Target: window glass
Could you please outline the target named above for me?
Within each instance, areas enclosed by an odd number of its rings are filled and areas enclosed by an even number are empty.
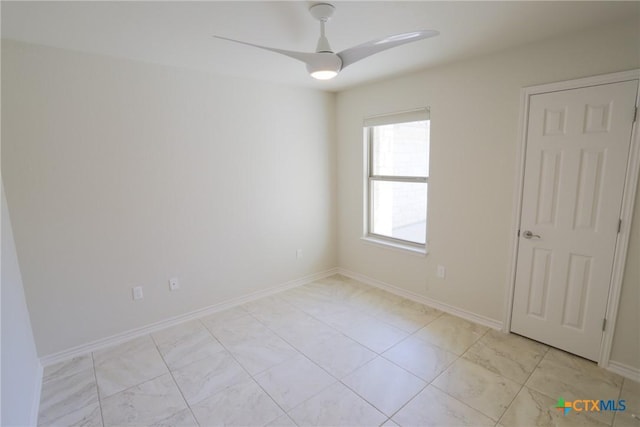
[[[373,181],[371,195],[372,204],[371,233],[422,244],[426,242],[427,183],[380,181]]]
[[[422,121],[378,126],[374,127],[372,142],[372,154],[373,158],[372,175],[387,175],[421,177],[427,177],[429,170],[429,140],[426,136],[429,132],[429,121]]]
[[[393,116],[372,119],[365,123],[367,139],[368,169],[368,195],[367,200],[368,236],[416,246],[425,246],[427,233],[427,207],[430,137],[430,122],[426,109],[423,116],[426,120],[416,120],[414,111],[408,121],[406,116],[399,115],[396,123]]]

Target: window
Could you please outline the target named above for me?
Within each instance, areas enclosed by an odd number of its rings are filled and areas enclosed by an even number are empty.
[[[367,183],[366,212],[367,224],[365,237],[371,240],[411,249],[426,250],[427,222],[427,192],[429,169],[430,122],[428,109],[365,119],[365,127],[367,162]]]

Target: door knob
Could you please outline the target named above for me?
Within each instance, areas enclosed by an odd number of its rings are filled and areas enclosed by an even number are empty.
[[[527,239],[538,238],[539,238],[542,236],[534,234],[531,231],[527,230],[523,232],[523,237]]]

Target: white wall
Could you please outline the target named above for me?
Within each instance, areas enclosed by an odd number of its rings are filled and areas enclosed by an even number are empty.
[[[452,64],[341,92],[337,101],[339,258],[341,265],[347,269],[499,322],[503,319],[505,294],[507,283],[516,174],[520,93],[522,87],[636,68],[640,66],[640,29],[635,21],[624,25],[619,25],[531,45],[468,61]],[[429,183],[429,255],[421,257],[366,244],[360,239],[363,228],[363,164],[362,123],[364,117],[430,106],[431,126],[431,163]],[[638,343],[637,314],[640,310],[640,302],[637,297],[623,303],[619,319],[623,320],[616,338],[612,360],[624,360],[640,369],[640,347]],[[637,295],[638,276],[636,267],[635,273],[625,278],[623,295]],[[446,280],[437,279],[435,274],[438,263],[447,267]],[[639,245],[637,230],[633,238],[632,247]]]
[[[39,400],[42,368],[38,359],[25,298],[21,276],[16,253],[9,214],[5,197],[4,188],[2,188],[1,213],[1,271],[1,346],[2,350],[1,369],[1,403],[2,411],[0,425],[5,426],[18,426],[35,425]]]
[[[640,371],[640,186],[639,184],[635,202],[634,215],[633,219],[622,288],[612,350],[612,360]]]
[[[2,170],[39,356],[43,356],[331,268],[336,266],[334,94],[325,93],[25,44],[2,41]],[[170,294],[167,280],[174,275],[181,280],[182,290]],[[133,302],[131,286],[144,286],[145,299]],[[303,259],[296,260],[297,248],[303,249]]]
[[[520,88],[526,86],[640,67],[639,35],[636,22],[531,45],[482,58],[448,65],[339,93],[335,109],[335,95],[49,48],[2,41],[2,127],[3,174],[38,352],[43,356],[338,265],[497,321],[502,320],[509,258],[511,215],[513,206]],[[365,116],[431,106],[430,255],[419,257],[364,244],[360,239],[362,228],[362,120]],[[633,261],[627,266],[612,359],[640,369],[638,267]],[[640,243],[637,211],[628,259],[637,259]],[[134,285],[144,285],[145,299],[134,303],[129,292]],[[179,276],[184,289],[169,294],[166,279]],[[447,280],[435,279],[435,266],[447,266]],[[334,117],[337,121],[338,148],[334,144]],[[304,258],[295,260],[295,249],[303,248]]]

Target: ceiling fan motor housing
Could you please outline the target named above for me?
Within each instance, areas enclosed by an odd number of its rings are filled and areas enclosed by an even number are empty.
[[[322,72],[333,73],[332,77],[340,71],[342,67],[342,61],[339,56],[333,53],[329,52],[321,52],[315,57],[313,63],[307,63],[306,67],[308,71],[313,77],[323,79],[321,75],[315,74]]]

